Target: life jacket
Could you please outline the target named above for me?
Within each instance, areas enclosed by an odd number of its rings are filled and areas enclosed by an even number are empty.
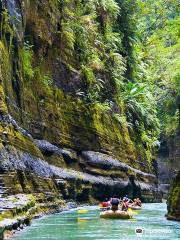
[[[110,203],[112,204],[110,205],[117,205],[115,206],[119,205],[119,199],[115,198],[112,198]]]
[[[102,207],[108,207],[109,206],[108,202],[103,202],[101,203]]]
[[[128,200],[127,202],[123,202],[122,209],[123,210],[127,210],[128,208]]]

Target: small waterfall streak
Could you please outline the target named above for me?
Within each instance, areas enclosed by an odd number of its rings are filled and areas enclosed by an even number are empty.
[[[6,1],[6,6],[10,16],[10,20],[13,25],[17,35],[20,40],[22,39],[23,35],[23,18],[22,16],[20,7],[18,7],[18,3],[17,0],[6,0],[5,3]]]

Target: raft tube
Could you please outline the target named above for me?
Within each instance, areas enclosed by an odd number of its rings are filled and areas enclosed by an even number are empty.
[[[115,211],[109,210],[107,211],[101,212],[100,214],[100,218],[113,219],[131,219],[132,217],[132,215],[130,213],[123,211],[118,210],[114,212]]]
[[[141,210],[142,208],[143,207],[137,206],[129,205],[129,209],[130,208],[133,210]]]
[[[110,207],[100,207],[100,209],[99,207],[100,211],[106,211],[110,210]]]

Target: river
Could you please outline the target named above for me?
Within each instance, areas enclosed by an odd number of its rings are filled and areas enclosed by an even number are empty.
[[[54,240],[111,240],[119,239],[124,240],[137,240],[141,239],[154,240],[176,240],[180,239],[180,222],[170,221],[166,220],[164,216],[166,212],[166,204],[162,203],[162,204],[143,204],[143,210],[135,212],[134,218],[130,220],[115,220],[99,219],[99,209],[96,207],[84,207],[83,209],[88,210],[86,211],[78,210],[78,209],[58,214],[47,216],[37,220],[34,220],[31,226],[26,228],[22,231],[15,234],[12,240],[31,240],[35,239]],[[143,233],[138,235],[136,232],[137,227],[143,229]]]

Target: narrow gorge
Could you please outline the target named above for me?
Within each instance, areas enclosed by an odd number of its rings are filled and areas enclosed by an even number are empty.
[[[122,197],[127,195],[131,198],[140,197],[143,202],[161,202],[163,197],[167,198],[171,176],[177,174],[179,167],[180,147],[179,126],[173,122],[174,127],[171,132],[160,134],[160,127],[162,120],[158,115],[164,116],[163,107],[158,113],[162,100],[157,97],[163,95],[161,91],[154,94],[154,89],[164,89],[163,84],[158,83],[155,73],[161,75],[153,69],[157,62],[149,62],[153,58],[158,61],[155,55],[156,49],[151,52],[148,48],[153,33],[162,30],[149,30],[145,24],[146,20],[141,10],[143,1],[107,0],[92,0],[80,1],[74,0],[0,0],[0,198],[1,202],[0,211],[0,221],[18,214],[19,205],[21,212],[31,211],[38,202],[40,206],[28,215],[33,215],[39,212],[58,211],[58,205],[63,206],[66,201],[74,201],[80,203],[97,203],[115,195]],[[171,209],[179,204],[179,174],[174,183],[175,190],[171,189],[171,195],[176,194],[177,203],[168,199],[169,218],[176,217],[179,221],[180,211]],[[177,86],[173,93],[174,109],[172,115],[173,121],[179,118],[179,95],[180,91],[178,73],[173,78],[177,77]],[[12,201],[13,196],[25,199],[23,205]],[[144,40],[140,36],[145,29],[150,40]],[[172,53],[176,59],[178,46]],[[179,44],[175,40],[173,47]],[[7,199],[11,199],[11,204],[7,203]],[[140,22],[137,18],[142,14]],[[167,92],[170,87],[166,86]]]

